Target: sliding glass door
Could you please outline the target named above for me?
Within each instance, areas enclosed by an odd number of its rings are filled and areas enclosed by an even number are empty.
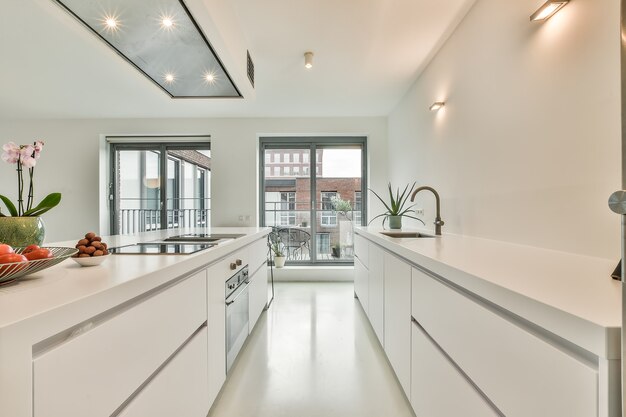
[[[126,142],[111,144],[111,178],[109,199],[111,206],[111,234],[124,234],[170,228],[189,227],[202,227],[210,225],[210,199],[211,155],[208,143],[200,144],[165,143],[131,143]]]
[[[261,208],[260,216],[262,225],[272,227],[279,238],[287,256],[287,261],[292,264],[353,263],[353,225],[361,225],[366,217],[362,196],[365,192],[366,179],[364,170],[366,157],[365,138],[261,138]]]

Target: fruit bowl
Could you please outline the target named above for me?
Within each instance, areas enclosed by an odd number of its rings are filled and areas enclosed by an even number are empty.
[[[78,250],[74,248],[58,247],[46,247],[53,253],[51,258],[33,260],[29,261],[13,263],[0,264],[0,285],[6,284],[26,275],[32,274],[53,266],[72,256],[78,252]],[[26,248],[16,248],[15,253],[21,254]]]
[[[101,256],[81,257],[71,257],[71,259],[80,265],[84,267],[97,266],[101,264],[108,259],[110,255],[105,255]]]

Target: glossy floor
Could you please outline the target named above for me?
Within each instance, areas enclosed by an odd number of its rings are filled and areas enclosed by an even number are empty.
[[[340,416],[345,417],[396,417],[413,416],[410,406],[397,382],[372,329],[353,294],[353,283],[277,283],[274,303],[261,317],[246,346],[242,352],[209,416],[214,417],[322,417]]]

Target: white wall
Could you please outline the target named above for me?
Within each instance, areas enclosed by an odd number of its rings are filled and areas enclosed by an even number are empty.
[[[252,215],[251,225],[257,222],[257,173],[258,135],[368,135],[370,162],[370,182],[373,187],[383,187],[387,177],[387,127],[386,118],[364,118],[234,119],[141,119],[55,120],[0,120],[0,145],[8,142],[27,143],[35,139],[43,139],[47,145],[36,169],[36,192],[39,199],[48,193],[56,191],[63,193],[62,204],[43,216],[47,226],[47,241],[74,239],[91,229],[106,234],[108,230],[99,230],[99,166],[99,135],[106,134],[210,134],[212,138],[212,209],[213,226],[246,225],[238,222],[238,215]],[[16,198],[15,173],[8,164],[0,163],[0,193]],[[380,211],[375,205],[372,211]]]
[[[619,73],[619,2],[607,0],[574,0],[546,23],[529,23],[529,16],[543,2],[538,0],[479,0],[389,117],[389,175],[397,185],[413,181],[434,186],[442,196],[442,211],[446,232],[484,237],[600,257],[617,259],[619,255],[619,218],[610,212],[607,205],[608,195],[621,187]],[[432,197],[425,195],[419,199],[419,207],[425,207],[428,223],[432,223],[435,208]],[[436,114],[427,109],[434,101],[446,101],[445,109]]]

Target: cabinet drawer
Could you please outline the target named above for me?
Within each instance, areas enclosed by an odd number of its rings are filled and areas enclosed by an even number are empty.
[[[368,314],[368,295],[369,291],[368,278],[368,271],[358,258],[355,258],[354,261],[354,290],[359,301],[362,307],[366,314]]]
[[[209,411],[208,386],[207,343],[208,339],[207,328],[203,327],[160,371],[122,411],[118,416],[123,417],[170,417],[174,416],[197,417],[206,417]]]
[[[206,320],[206,272],[203,271],[153,296],[99,324],[91,330],[55,347],[34,360],[33,368],[34,390],[34,416],[39,417],[89,417],[108,416],[115,410],[161,366]]]
[[[399,258],[388,253],[384,253],[384,293],[383,297],[384,303],[384,348],[390,363],[407,397],[410,397],[410,385],[411,371],[410,367],[411,353],[411,266]]]
[[[267,239],[265,236],[264,238],[256,241],[249,246],[249,261],[250,273],[254,272],[262,265],[267,261],[268,253]]]
[[[367,268],[369,267],[369,247],[368,249],[369,244],[367,240],[361,236],[355,233],[354,238],[354,252],[356,257],[362,262],[363,266]]]
[[[474,387],[433,343],[418,325],[413,324],[412,328],[411,403],[416,416],[421,417],[450,417],[454,416],[473,417],[500,416]]]
[[[371,324],[377,336],[380,343],[384,346],[384,252],[381,248],[374,245],[369,245],[369,252],[370,267],[368,271],[368,315]]]
[[[598,371],[590,364],[569,354],[516,324],[498,313],[460,293],[418,270],[413,268],[414,317],[426,331],[507,417],[550,416],[587,417],[598,415]]]

